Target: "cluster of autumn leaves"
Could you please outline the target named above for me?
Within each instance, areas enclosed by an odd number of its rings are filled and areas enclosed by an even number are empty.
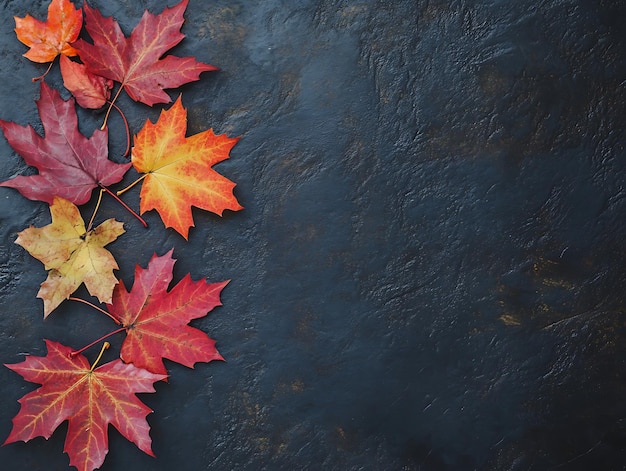
[[[233,192],[234,184],[211,168],[227,158],[237,139],[205,131],[186,138],[187,114],[180,97],[153,123],[148,120],[133,140],[130,162],[118,164],[108,159],[108,118],[117,98],[123,90],[134,100],[150,106],[171,101],[165,91],[199,79],[200,73],[217,69],[192,57],[177,57],[165,54],[185,37],[180,31],[188,0],[183,1],[157,15],[146,11],[128,38],[116,22],[85,3],[80,9],[69,0],[51,0],[46,21],[15,17],[17,38],[30,48],[24,57],[36,62],[53,64],[59,58],[63,84],[74,96],[67,101],[40,76],[40,96],[37,105],[44,131],[43,138],[31,127],[0,120],[0,126],[11,147],[38,171],[36,175],[18,176],[2,183],[30,199],[49,203],[52,223],[42,228],[29,227],[19,233],[16,242],[44,264],[48,274],[37,295],[44,303],[44,318],[68,299],[89,304],[115,321],[117,329],[79,350],[48,340],[46,357],[27,355],[22,363],[5,365],[41,387],[19,399],[21,406],[5,444],[41,436],[48,438],[63,421],[69,421],[65,447],[72,465],[83,471],[90,471],[101,466],[108,451],[108,423],[145,452],[153,456],[146,415],[152,411],[135,396],[140,392],[154,392],[154,382],[168,379],[164,358],[192,367],[195,363],[221,359],[213,340],[202,331],[188,325],[191,320],[202,317],[219,304],[224,282],[193,281],[189,274],[169,290],[174,262],[171,251],[161,256],[154,255],[145,269],[137,265],[132,289],[128,290],[112,273],[119,268],[113,256],[105,247],[124,233],[123,223],[110,218],[93,228],[96,214],[102,195],[113,196],[143,223],[143,219],[123,202],[118,195],[140,183],[140,214],[155,209],[166,227],[172,228],[186,239],[193,224],[192,205],[221,215],[224,210],[241,210]],[[79,132],[75,104],[96,110],[108,105],[104,125],[88,138]],[[125,334],[119,359],[97,366],[108,344],[104,339],[116,333]],[[96,208],[87,225],[78,207],[91,200],[94,188],[99,190]],[[122,180],[132,166],[140,177],[126,189],[115,192],[108,188]],[[106,309],[71,296],[81,284],[104,305]],[[91,366],[81,351],[102,343],[100,355]],[[78,38],[84,27],[92,42]]]

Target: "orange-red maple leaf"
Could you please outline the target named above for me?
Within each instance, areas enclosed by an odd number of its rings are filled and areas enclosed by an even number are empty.
[[[75,98],[77,103],[83,108],[98,109],[104,106],[109,99],[113,84],[112,80],[90,73],[84,64],[73,61],[65,56],[61,56],[60,61],[60,69],[64,85],[72,94]]]
[[[77,52],[71,44],[77,39],[81,29],[83,19],[82,10],[77,8],[68,0],[53,0],[49,3],[47,22],[42,22],[27,14],[25,18],[14,17],[16,25],[15,31],[19,40],[31,49],[23,55],[32,61],[39,63],[47,63],[55,59],[57,55],[76,56]]]
[[[48,354],[44,357],[28,355],[22,363],[4,365],[21,375],[26,380],[43,386],[27,394],[20,399],[21,408],[13,420],[13,429],[4,444],[28,440],[40,436],[47,439],[62,422],[69,421],[64,450],[70,456],[70,464],[82,471],[91,471],[101,466],[108,451],[108,425],[112,424],[123,436],[137,445],[139,449],[152,456],[151,441],[146,416],[152,412],[134,393],[155,392],[153,384],[158,381],[167,379],[165,375],[152,373],[118,359],[94,368],[83,355],[72,355],[72,349],[59,343],[46,340]]]
[[[229,153],[238,140],[224,135],[215,135],[212,129],[185,138],[187,127],[187,111],[183,108],[180,96],[170,109],[162,111],[156,125],[148,120],[144,126],[135,137],[132,152],[132,164],[137,171],[145,174],[140,196],[140,210],[142,214],[150,209],[156,209],[166,227],[172,227],[187,239],[189,228],[194,225],[191,207],[193,206],[221,215],[226,208],[234,211],[242,209],[233,193],[234,183],[216,172],[212,166],[229,158]]]
[[[19,176],[1,183],[0,186],[15,188],[24,196],[32,200],[40,200],[52,204],[54,197],[59,196],[79,205],[86,203],[89,199],[94,188],[111,185],[121,180],[131,164],[118,164],[108,160],[108,130],[95,130],[90,139],[79,133],[77,116],[73,99],[64,101],[58,92],[42,81],[37,106],[43,126],[45,137],[41,137],[31,126],[21,126],[15,123],[0,120],[0,127],[12,148],[22,156],[27,164],[36,167],[39,171],[38,175]]]
[[[189,0],[184,0],[171,8],[166,8],[159,16],[146,11],[128,38],[125,37],[118,23],[110,17],[105,17],[96,9],[85,4],[85,27],[93,41],[93,45],[80,38],[74,45],[79,52],[81,59],[92,73],[119,82],[132,99],[151,106],[156,103],[167,103],[171,101],[164,89],[175,88],[192,81],[198,80],[200,72],[217,70],[216,67],[196,61],[193,57],[180,58],[170,55],[163,57],[166,52],[180,42],[185,36],[179,31],[184,21],[183,15]]]
[[[192,320],[204,316],[215,307],[221,305],[220,294],[229,281],[208,284],[205,280],[193,281],[189,275],[184,278],[169,291],[167,289],[172,279],[172,272],[175,261],[171,251],[161,257],[154,255],[145,270],[137,266],[135,272],[135,279],[131,292],[127,291],[122,281],[116,287],[113,293],[112,303],[108,305],[108,312],[126,329],[127,335],[123,343],[120,356],[125,361],[155,373],[166,374],[163,357],[191,368],[197,362],[206,362],[223,359],[215,347],[215,341],[200,330],[187,325]]]

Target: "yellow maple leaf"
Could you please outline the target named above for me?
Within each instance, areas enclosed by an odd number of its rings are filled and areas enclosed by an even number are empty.
[[[226,208],[234,211],[242,209],[233,193],[234,183],[215,171],[212,166],[229,158],[229,153],[238,140],[224,135],[214,135],[212,128],[186,138],[187,122],[187,111],[183,108],[180,96],[171,108],[163,111],[155,124],[148,120],[144,126],[135,137],[132,153],[132,164],[137,171],[144,174],[140,198],[140,210],[142,214],[150,209],[156,209],[166,227],[172,227],[187,239],[189,228],[194,225],[191,206],[210,211],[221,216]]]
[[[69,201],[56,196],[50,208],[52,223],[41,228],[30,227],[20,232],[15,243],[25,248],[32,256],[41,261],[49,272],[47,278],[41,285],[37,296],[44,301],[44,319],[62,302],[69,297],[83,282],[90,294],[98,298],[100,302],[111,302],[112,292],[118,281],[113,274],[113,269],[118,269],[118,265],[112,255],[104,246],[116,240],[118,236],[124,233],[123,224],[113,219],[108,219],[94,229],[87,231],[83,220],[77,207]]]

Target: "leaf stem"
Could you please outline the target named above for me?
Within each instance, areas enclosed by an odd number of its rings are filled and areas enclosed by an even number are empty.
[[[99,208],[102,198],[102,196],[104,192],[103,188],[100,188],[100,190],[96,206],[95,207],[93,213],[86,230],[88,232],[90,232],[91,228],[92,228],[95,217],[96,214]]]
[[[91,372],[93,372],[96,366],[100,360],[105,350],[109,348],[110,347],[110,343],[105,341],[98,356],[92,365],[90,369]]]
[[[143,218],[134,211],[125,203],[114,193],[106,187],[102,186],[101,187],[102,189],[110,195],[117,201],[135,217],[141,222],[144,227],[148,227],[147,223],[143,219]]]
[[[127,141],[127,145],[125,150],[122,157],[126,157],[129,153],[130,149],[130,133],[128,123],[126,118],[124,114],[120,108],[115,104],[111,101],[107,101],[110,105],[110,107],[112,107],[116,109],[122,118],[123,120],[126,133]]]
[[[94,341],[82,348],[78,350],[70,352],[70,356],[74,357],[75,356],[82,353],[93,346],[107,338],[112,336],[125,330],[125,329],[126,328],[122,327],[105,335]],[[107,343],[108,345],[108,342],[104,342]]]
[[[69,297],[68,300],[76,301],[81,302],[95,309],[104,314],[113,320],[117,325],[121,325],[121,323],[113,316],[110,313],[86,300],[80,298],[74,297]]]
[[[37,77],[32,78],[32,82],[36,82],[42,80],[50,71],[54,62],[54,58],[53,61],[51,61],[48,67],[45,72],[41,75]]]
[[[104,121],[103,124],[100,129],[102,130],[106,127],[108,118],[112,108],[113,107],[115,102],[119,96],[124,86],[122,83],[119,88],[114,97],[110,102],[109,100],[109,106],[105,115]]]
[[[146,174],[148,173],[144,174],[129,185],[125,188],[116,192],[117,196],[121,195],[127,191],[131,189],[137,184],[143,180],[148,174]]]

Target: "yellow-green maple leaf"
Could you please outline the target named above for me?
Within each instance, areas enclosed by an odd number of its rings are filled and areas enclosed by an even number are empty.
[[[30,227],[20,232],[15,242],[23,247],[34,257],[41,261],[49,272],[47,279],[43,282],[37,295],[44,303],[44,317],[48,316],[59,304],[69,297],[83,282],[90,293],[98,298],[100,302],[110,302],[113,289],[118,282],[112,271],[119,268],[113,256],[104,246],[112,242],[125,231],[122,223],[112,219],[106,220],[99,226],[89,231],[86,230],[84,222],[76,205],[62,198],[55,197],[50,208],[52,223],[41,228]]]

